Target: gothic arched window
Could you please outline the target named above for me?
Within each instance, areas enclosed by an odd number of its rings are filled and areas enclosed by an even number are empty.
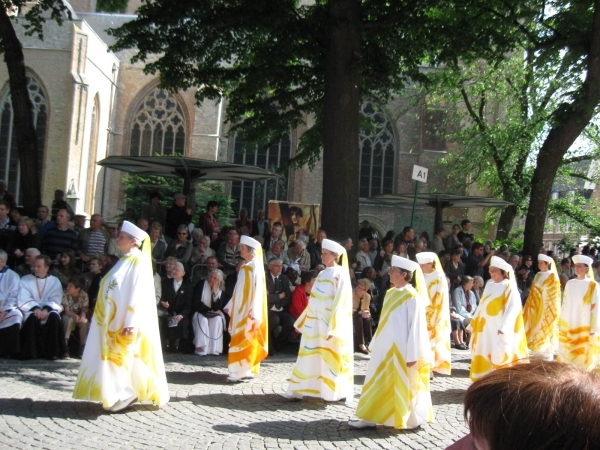
[[[278,179],[252,182],[233,181],[231,195],[236,202],[233,206],[234,210],[246,208],[251,218],[255,218],[258,210],[263,209],[268,215],[268,201],[273,200],[287,201],[288,173]],[[233,163],[260,167],[274,172],[291,158],[291,142],[289,136],[267,148],[254,149],[245,147],[242,135],[236,135],[234,143],[234,152]]]
[[[156,88],[146,96],[137,109],[131,127],[130,156],[143,156],[184,154],[186,136],[183,110],[173,94],[163,89]]]
[[[360,158],[360,198],[366,198],[382,194],[392,193],[394,186],[395,140],[392,125],[385,112],[374,103],[367,101],[361,107],[361,114],[368,119],[370,126],[361,130],[359,136]]]
[[[8,191],[14,195],[16,200],[20,205],[22,193],[20,189],[20,164],[14,125],[14,118],[10,90],[6,88],[4,94],[0,100],[0,178],[6,181]],[[26,75],[29,94],[33,107],[34,125],[36,129],[38,141],[38,164],[40,179],[42,172],[48,113],[47,97],[38,80],[30,73]]]

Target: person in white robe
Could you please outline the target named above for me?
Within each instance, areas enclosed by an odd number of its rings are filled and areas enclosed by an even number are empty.
[[[370,346],[372,352],[356,414],[361,420],[348,422],[352,428],[368,428],[381,424],[399,429],[412,429],[420,426],[425,422],[433,422],[434,418],[429,379],[430,367],[434,362],[434,353],[431,347],[427,326],[425,310],[429,301],[425,282],[419,265],[413,261],[394,255],[392,259],[392,267],[389,273],[391,283],[395,286],[386,293],[378,328]],[[410,283],[414,276],[416,289]]]
[[[73,395],[74,398],[101,402],[104,409],[111,412],[122,411],[138,401],[152,401],[156,406],[164,405],[169,399],[157,319],[151,253],[151,243],[148,235],[132,223],[124,221],[116,241],[118,248],[125,254],[106,275],[101,283],[90,329]]]
[[[0,357],[8,357],[15,358],[19,356],[20,352],[20,330],[23,317],[22,313],[18,308],[17,298],[19,290],[20,278],[18,274],[9,268],[6,264],[8,256],[4,250],[0,250]]]
[[[223,306],[228,302],[230,298],[224,290],[224,275],[221,270],[217,269],[210,272],[207,279],[199,282],[196,286],[192,303],[192,309],[194,312],[192,320],[194,335],[195,354],[199,356],[214,355],[220,355],[223,351],[224,334],[226,323],[226,317],[223,311]]]
[[[600,295],[598,284],[594,279],[590,269],[594,259],[584,255],[574,255],[573,259],[576,278],[568,281],[564,291],[564,300],[559,320],[559,338],[557,356],[558,361],[576,365],[588,371],[597,370],[600,364]]]
[[[434,363],[431,367],[432,371],[442,374],[450,375],[451,371],[451,353],[450,336],[452,331],[450,321],[450,297],[447,279],[444,270],[438,257],[434,252],[421,252],[415,256],[421,268],[427,287],[427,292],[429,299],[429,305],[425,308],[426,322],[431,345],[435,358]]]
[[[261,244],[254,239],[247,236],[242,236],[240,242],[240,257],[247,262],[239,269],[236,285],[231,299],[225,307],[224,312],[230,315],[229,330],[231,338],[228,356],[228,382],[239,382],[252,378],[259,372],[260,362],[268,356],[268,319],[266,285]]]
[[[34,264],[34,275],[27,275],[21,279],[18,297],[18,305],[23,315],[23,324],[21,330],[21,358],[25,359],[41,357],[54,360],[63,357],[68,357],[67,349],[63,333],[62,320],[60,314],[63,310],[62,303],[63,290],[59,279],[48,274],[51,264],[50,258],[45,255],[38,255]]]
[[[517,286],[512,266],[501,258],[492,255],[489,271],[491,278],[487,283],[479,305],[474,317],[468,327],[472,335],[471,341],[472,357],[470,372],[470,378],[475,381],[493,370],[529,362],[529,356],[524,327],[520,295]]]
[[[302,333],[298,358],[292,372],[287,391],[281,395],[289,399],[300,399],[304,396],[319,397],[326,401],[339,401],[345,399],[346,403],[353,403],[354,367],[353,321],[352,317],[353,295],[345,248],[333,241],[324,238],[322,245],[322,262],[327,268],[320,272],[313,286],[307,306],[294,324],[295,328]],[[342,265],[337,264],[338,257],[342,257]]]
[[[558,344],[558,320],[560,312],[561,298],[561,288],[555,261],[550,257],[544,254],[538,254],[538,266],[540,270],[534,277],[529,294],[523,309],[524,324],[528,347],[533,356],[539,357],[548,360],[552,360]]]

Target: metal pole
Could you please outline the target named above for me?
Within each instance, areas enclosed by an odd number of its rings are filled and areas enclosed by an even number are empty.
[[[414,197],[413,204],[411,218],[410,226],[413,227],[417,198],[419,187],[419,182],[417,179],[416,184]]]

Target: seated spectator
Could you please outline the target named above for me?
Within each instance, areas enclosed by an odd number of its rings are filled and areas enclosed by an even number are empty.
[[[46,205],[42,205],[38,207],[37,212],[38,219],[40,220],[40,225],[38,229],[38,233],[42,239],[47,231],[51,228],[55,227],[55,223],[48,219],[49,215],[49,209]]]
[[[20,278],[18,274],[10,269],[6,264],[8,256],[4,250],[0,250],[0,357],[4,358],[9,357],[14,358],[18,357],[20,350],[20,330],[23,317],[22,313],[19,309],[17,299],[19,291]]]
[[[165,257],[165,253],[167,246],[166,242],[161,238],[162,230],[162,225],[156,221],[155,221],[150,229],[149,235],[151,240],[152,252],[152,258],[154,266],[159,267],[162,263]]]
[[[560,267],[558,269],[559,276],[563,274],[567,276],[569,280],[570,279],[574,277],[574,273],[572,265],[571,259],[567,257],[568,258],[563,258],[561,261]]]
[[[188,338],[189,322],[189,318],[191,314],[191,308],[193,289],[191,284],[184,281],[185,271],[183,264],[180,262],[175,262],[171,271],[172,279],[163,280],[161,284],[161,306],[167,310],[168,315],[161,318],[161,330],[164,338],[165,348],[168,351],[178,353],[180,350],[180,340]]]
[[[380,276],[383,277],[387,275],[391,267],[391,260],[393,253],[393,241],[389,240],[384,242],[382,249],[375,257],[373,266],[376,271],[378,271]]]
[[[310,243],[307,247],[307,251],[308,251],[311,257],[311,270],[317,265],[322,263],[322,241],[328,237],[324,229],[319,229],[315,237],[315,241]]]
[[[241,268],[246,262],[243,258],[240,258],[236,267],[235,271],[229,275],[226,276],[225,283],[225,290],[228,295],[232,296],[236,285],[239,272]]]
[[[163,262],[164,270],[165,268],[163,275],[162,273],[162,278],[168,280],[172,279],[173,277],[173,270],[174,266],[177,261],[178,260],[174,257],[167,257]]]
[[[75,251],[78,249],[78,237],[76,233],[69,228],[69,221],[71,217],[66,209],[61,209],[57,211],[56,220],[56,227],[49,229],[44,236],[41,246],[41,253],[48,255],[53,260],[58,261],[59,255],[68,249]]]
[[[297,264],[302,272],[310,270],[311,266],[311,261],[310,254],[306,250],[306,243],[301,240],[297,240],[293,247],[288,250],[287,255],[290,262],[291,263]]]
[[[278,258],[272,258],[269,262],[269,271],[265,274],[268,306],[269,310],[268,315],[268,319],[269,333],[272,338],[271,343],[275,350],[279,350],[288,340],[294,330],[294,320],[289,311],[289,306],[291,302],[291,293],[289,280],[286,275],[282,274],[283,262]],[[280,332],[276,335],[276,328],[281,327]]]
[[[36,257],[40,255],[39,249],[35,248],[29,248],[25,250],[24,258],[24,262],[17,266],[15,270],[20,277],[27,275],[34,274],[34,266]]]
[[[239,252],[239,235],[237,231],[233,229],[230,229],[227,236],[227,241],[222,243],[218,251],[217,256],[223,272],[227,276],[235,272],[240,257]]]
[[[199,246],[201,238],[205,235],[204,234],[201,228],[194,228],[191,233],[191,238],[194,249]],[[210,237],[209,239],[209,246],[210,244]]]
[[[285,275],[288,277],[290,285],[290,291],[293,293],[298,285],[300,284],[299,272],[298,267],[294,265],[289,265],[284,271]]]
[[[461,260],[462,250],[458,248],[451,251],[451,258],[444,266],[444,270],[446,277],[450,279],[451,283],[451,290],[456,289],[460,284],[465,275],[465,265]]]
[[[76,261],[74,252],[70,249],[63,251],[60,257],[59,264],[51,270],[51,275],[53,275],[59,279],[64,290],[67,285],[70,278],[81,274],[81,272],[76,266]]]
[[[284,242],[284,251],[287,250],[287,243],[282,239],[283,227],[282,222],[274,222],[270,232],[265,239],[264,248],[267,251],[271,250],[273,245],[276,241],[281,240]]]
[[[476,296],[472,289],[474,285],[474,279],[469,276],[464,276],[459,286],[452,291],[452,303],[455,309],[455,312],[462,318],[462,322],[465,327],[468,326],[475,314],[478,304]]]
[[[453,343],[452,347],[461,350],[467,350],[468,348],[464,340],[464,335],[466,328],[464,324],[461,316],[456,313],[456,308],[450,306],[450,315],[451,331]]]
[[[294,319],[298,319],[308,304],[308,299],[317,276],[314,272],[310,271],[302,273],[301,278],[301,284],[293,291],[291,301],[289,308],[289,313]]]
[[[12,254],[14,239],[16,231],[16,224],[12,220],[9,214],[10,212],[10,208],[5,200],[0,200],[0,248],[5,250],[8,254]]]
[[[284,251],[285,247],[285,242],[282,240],[277,240],[272,244],[271,249],[266,252],[265,257],[267,264],[270,259],[274,258],[278,258],[282,260],[285,267],[289,266],[290,262],[288,257],[287,252]]]
[[[54,194],[55,199],[52,203],[51,208],[51,220],[57,224],[57,220],[58,212],[62,209],[66,210],[69,216],[69,220],[74,216],[74,212],[70,205],[64,198],[65,194],[63,190],[57,189]]]
[[[369,259],[373,262],[374,262],[377,255],[379,254],[380,248],[379,249],[380,244],[378,240],[379,239],[373,238],[369,240],[369,252],[368,250]]]
[[[353,294],[353,314],[354,336],[354,344],[355,350],[365,354],[369,354],[367,347],[372,338],[372,329],[370,309],[371,297],[367,292],[371,287],[371,281],[364,278],[357,281],[357,285],[354,289]]]
[[[89,261],[89,267],[90,271],[83,274],[83,284],[82,288],[88,295],[89,302],[88,315],[88,319],[92,317],[98,295],[100,285],[103,275],[103,267],[104,263],[102,258],[98,256],[92,256]]]
[[[192,254],[193,247],[192,243],[188,240],[189,234],[187,226],[183,224],[177,228],[177,238],[172,240],[167,246],[164,255],[166,257],[174,257],[186,267],[188,266],[188,263]]]
[[[597,424],[600,413],[600,377],[598,373],[588,372],[573,365],[541,360],[527,364],[520,364],[491,372],[469,387],[464,398],[464,414],[469,426],[470,434],[449,448],[467,448],[506,450],[562,449],[593,449],[600,440],[600,428]]]
[[[82,230],[78,236],[78,247],[81,260],[87,264],[89,260],[92,256],[106,254],[108,250],[108,246],[110,241],[110,233],[103,228],[103,220],[101,215],[97,214],[92,214],[90,221],[90,227]]]
[[[22,278],[18,296],[18,305],[24,317],[21,333],[21,358],[27,359],[40,357],[50,359],[57,359],[67,353],[60,314],[63,310],[62,303],[63,290],[60,281],[49,273],[51,261],[47,255],[38,255],[34,265],[34,275],[27,275]]]
[[[193,316],[192,320],[192,324],[194,332],[194,338],[195,354],[199,356],[206,356],[207,354],[216,355],[223,353],[224,343],[224,337],[228,322],[228,316],[223,312],[223,308],[232,297],[224,291],[224,273],[217,269],[210,272],[207,280],[202,280],[195,286],[193,294],[192,307]]]
[[[474,282],[473,286],[471,290],[475,296],[478,305],[480,302],[481,296],[482,296],[485,285],[484,279],[482,277],[476,276],[477,277],[473,277]]]
[[[200,270],[194,271],[193,275],[193,279],[191,280],[194,285],[201,280],[206,280],[210,272],[219,268],[218,260],[216,256],[211,256],[206,258],[205,263],[205,267],[201,267]]]
[[[17,228],[17,233],[15,234],[15,238],[13,246],[13,253],[14,259],[10,266],[15,267],[24,263],[25,251],[29,248],[39,248],[40,244],[39,239],[39,235],[31,232],[33,225],[33,220],[28,218],[22,218],[19,222]]]
[[[373,265],[368,253],[369,251],[369,242],[365,238],[360,239],[358,244],[359,250],[355,256],[357,264],[356,271],[363,271],[366,267],[370,267]]]
[[[202,264],[206,263],[207,258],[216,256],[214,250],[210,248],[210,238],[207,236],[201,236],[199,242],[198,246],[193,248],[192,254],[190,260],[191,265]]]
[[[252,222],[249,218],[247,209],[243,208],[239,210],[239,217],[234,222],[234,226],[236,230],[237,230],[239,234],[245,234],[240,231],[241,227],[245,227],[249,230],[247,235],[252,235]]]
[[[408,258],[407,247],[406,243],[402,242],[399,242],[393,254],[404,258]]]
[[[83,279],[79,276],[75,276],[70,278],[62,298],[62,306],[64,309],[62,315],[63,330],[66,348],[68,348],[69,339],[73,328],[79,328],[79,356],[81,359],[86,342],[89,329],[88,315],[89,303],[89,298],[87,293],[82,290],[83,284]],[[63,356],[68,356],[68,352],[67,354]]]

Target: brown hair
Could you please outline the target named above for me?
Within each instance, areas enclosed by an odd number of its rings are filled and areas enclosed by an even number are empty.
[[[600,427],[598,423],[600,415],[600,374],[586,372],[583,368],[551,361],[540,361],[530,364],[520,364],[513,367],[497,370],[485,376],[470,386],[466,393],[464,401],[465,419],[469,425],[472,435],[486,441],[492,450],[581,449],[596,449],[600,440]]]

